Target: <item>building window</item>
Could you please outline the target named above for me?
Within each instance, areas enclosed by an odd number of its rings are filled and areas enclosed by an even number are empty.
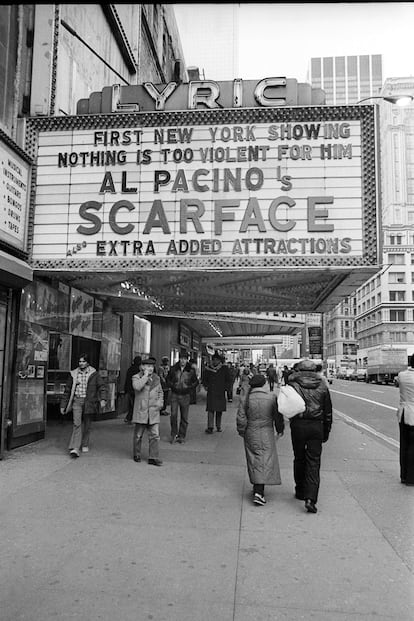
[[[405,301],[405,291],[391,291],[390,289],[389,294],[389,300],[395,302],[400,302]]]
[[[405,318],[406,312],[405,310],[390,310],[390,321],[393,322],[405,322]]]
[[[390,284],[405,283],[405,273],[403,272],[390,272],[388,278],[389,285]],[[412,282],[414,282],[413,279]]]
[[[400,235],[390,235],[390,245],[401,245],[402,243],[402,236]]]
[[[400,343],[407,342],[407,336],[406,332],[390,332],[390,338],[391,342],[396,343]]]
[[[393,254],[391,253],[389,254],[388,255],[388,261],[390,264],[397,265],[404,265],[405,261],[405,255],[401,253],[397,254]]]

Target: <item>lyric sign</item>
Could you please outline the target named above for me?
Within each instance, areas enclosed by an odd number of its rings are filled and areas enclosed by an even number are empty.
[[[217,111],[115,115],[101,117],[80,117],[50,121],[50,128],[38,131],[37,175],[32,253],[34,260],[74,258],[111,260],[195,257],[210,258],[213,264],[218,258],[250,257],[282,260],[288,257],[312,264],[323,256],[327,264],[346,265],[350,258],[356,266],[369,263],[366,241],[372,234],[366,230],[368,221],[376,234],[376,188],[372,108],[354,106],[338,108],[322,107],[237,111]]]

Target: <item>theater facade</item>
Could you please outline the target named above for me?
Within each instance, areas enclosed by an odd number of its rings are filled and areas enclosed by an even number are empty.
[[[325,106],[321,92],[286,78],[268,78],[256,81],[170,83],[165,85],[111,86],[79,102],[75,116],[30,118],[27,122],[26,151],[33,160],[28,231],[29,257],[35,280],[29,295],[36,297],[36,281],[45,299],[42,309],[26,296],[20,318],[23,324],[35,324],[33,313],[43,314],[43,329],[56,334],[56,355],[91,342],[105,343],[104,356],[91,346],[112,387],[112,408],[116,408],[117,378],[124,344],[133,337],[134,327],[126,329],[119,316],[141,317],[153,324],[151,348],[159,357],[166,346],[173,358],[183,346],[200,355],[203,338],[214,336],[214,325],[225,336],[263,335],[277,332],[276,324],[244,320],[236,325],[228,322],[228,314],[287,313],[324,313],[368,279],[381,265],[378,162],[376,106],[371,105]],[[62,381],[47,368],[42,371],[48,391],[58,394]],[[47,312],[48,296],[55,301]],[[214,323],[205,319],[214,314]]]

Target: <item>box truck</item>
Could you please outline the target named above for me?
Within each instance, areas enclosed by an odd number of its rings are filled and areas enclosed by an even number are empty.
[[[366,372],[366,382],[385,383],[385,384],[392,383],[399,372],[407,368],[408,364],[408,358],[406,349],[398,349],[380,347],[368,351],[367,357],[368,361]]]

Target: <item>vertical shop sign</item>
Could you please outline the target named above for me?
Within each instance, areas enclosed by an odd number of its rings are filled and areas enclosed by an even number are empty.
[[[27,203],[30,166],[9,147],[2,141],[0,135],[0,241],[3,241],[20,250],[24,251],[26,247],[27,211]]]
[[[322,330],[320,326],[312,326],[308,327],[309,349],[309,353],[315,355],[322,355]]]
[[[189,329],[185,326],[181,324],[179,326],[179,344],[187,349],[191,349],[191,333]]]

